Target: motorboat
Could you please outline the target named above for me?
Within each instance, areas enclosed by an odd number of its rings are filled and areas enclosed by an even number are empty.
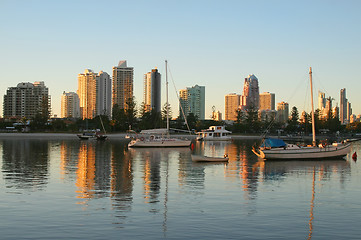
[[[225,126],[210,126],[209,129],[202,130],[202,131],[197,133],[198,136],[197,136],[196,140],[199,141],[206,141],[210,140],[217,141],[226,141],[231,140],[231,137],[227,135],[233,133],[225,129]]]

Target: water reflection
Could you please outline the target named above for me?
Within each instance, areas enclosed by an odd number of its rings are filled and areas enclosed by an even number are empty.
[[[3,151],[2,152],[2,160],[3,158],[2,169],[3,175],[5,182],[5,186],[9,189],[25,189],[33,191],[34,190],[43,190],[48,182],[48,169],[49,145],[48,141],[32,141],[20,139],[18,140],[7,140],[1,142]]]
[[[204,225],[201,218],[220,219],[225,226],[234,224],[234,217],[227,222],[223,220],[228,218],[222,214],[230,212],[237,217],[245,215],[250,218],[245,220],[259,220],[259,213],[267,212],[270,221],[274,221],[271,208],[278,205],[271,201],[280,201],[280,195],[291,203],[288,207],[295,208],[298,214],[295,218],[303,217],[301,221],[310,239],[315,230],[314,223],[320,206],[317,192],[322,189],[326,183],[336,184],[338,188],[345,189],[350,182],[352,170],[351,165],[356,163],[345,160],[323,161],[261,161],[251,152],[252,140],[242,140],[226,142],[196,142],[194,150],[187,148],[165,149],[128,149],[125,141],[107,141],[103,142],[66,140],[53,141],[37,140],[17,140],[4,140],[0,142],[2,151],[2,173],[5,187],[9,190],[25,191],[42,190],[55,179],[66,185],[58,192],[52,191],[53,194],[65,195],[69,199],[74,198],[72,205],[79,208],[74,202],[80,204],[82,210],[91,211],[90,205],[95,206],[103,199],[101,209],[111,208],[112,223],[124,228],[129,224],[142,222],[157,224],[164,234],[170,229],[169,218],[173,221],[186,221],[178,216],[191,215]],[[213,156],[229,155],[229,163],[196,163],[191,161],[191,153]],[[297,201],[294,192],[305,198],[300,200],[295,207],[292,201]],[[226,209],[215,214],[215,205]],[[280,186],[284,186],[280,192]]]

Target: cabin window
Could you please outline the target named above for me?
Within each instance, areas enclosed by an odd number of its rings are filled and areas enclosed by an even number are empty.
[[[209,136],[212,136],[212,133],[209,133]]]

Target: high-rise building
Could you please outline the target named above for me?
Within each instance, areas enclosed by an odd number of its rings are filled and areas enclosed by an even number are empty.
[[[78,74],[78,89],[77,93],[79,97],[80,111],[82,120],[83,119],[91,119],[95,117],[97,112],[96,111],[96,89],[97,85],[96,82],[97,74],[95,73],[90,69],[85,69],[84,73]]]
[[[145,74],[144,75],[144,94],[143,98],[145,109],[145,111],[150,111],[154,109],[155,111],[160,112],[161,110],[161,74],[159,73],[157,68],[153,69],[152,70],[152,71]]]
[[[347,103],[348,101],[346,97],[346,89],[344,88],[340,90],[340,118],[341,124],[342,124],[346,123],[347,117]]]
[[[260,109],[259,108],[259,89],[258,80],[256,76],[252,74],[245,78],[241,104],[242,108],[242,109],[247,110],[251,108],[253,108],[256,110]]]
[[[275,94],[273,93],[266,92],[259,94],[259,109],[260,111],[265,110],[275,110]]]
[[[63,94],[61,97],[61,117],[64,118],[79,118],[81,117],[80,112],[80,108],[79,95],[74,92],[63,92]]]
[[[112,99],[112,84],[111,79],[108,73],[101,71],[97,74],[96,79],[96,115],[106,115],[111,118],[112,105],[111,103]]]
[[[278,103],[277,106],[277,117],[278,121],[283,123],[287,122],[289,114],[289,104],[285,102],[281,101],[283,102]]]
[[[241,95],[237,95],[236,93],[231,93],[226,95],[225,96],[225,120],[228,120],[237,121],[237,110],[239,109],[241,102]]]
[[[325,93],[324,93],[320,91],[318,93],[318,109],[322,111],[326,106],[326,100]]]
[[[179,95],[180,99],[179,114],[181,116],[183,116],[182,111],[182,107],[186,117],[190,114],[188,113],[193,113],[198,119],[203,120],[205,119],[205,87],[196,85],[195,86],[188,88],[184,90],[180,90]]]
[[[212,120],[217,121],[222,121],[222,113],[219,111],[214,111],[216,112],[212,112]]]
[[[133,67],[127,67],[127,62],[124,60],[119,62],[118,66],[114,67],[113,68],[113,88],[112,95],[113,105],[117,104],[118,105],[120,109],[128,109],[128,105],[127,102],[131,99],[133,98],[133,79],[134,71]]]
[[[23,82],[18,84],[17,87],[12,87],[8,88],[7,92],[4,96],[3,108],[3,112],[4,118],[26,118],[31,119],[37,114],[45,115],[49,118],[51,110],[50,100],[50,96],[48,93],[48,89],[45,85],[41,80],[40,82],[28,83],[30,82]]]
[[[350,116],[352,115],[352,111],[351,104],[350,102],[347,102],[347,110],[346,115],[347,123],[350,123]]]

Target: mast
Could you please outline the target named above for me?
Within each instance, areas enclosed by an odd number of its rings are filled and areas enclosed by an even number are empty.
[[[167,65],[167,60],[165,60],[165,64],[166,76],[166,110],[167,126],[167,133],[169,136],[169,111],[168,96],[168,80]]]
[[[312,132],[313,140],[312,142],[313,146],[316,146],[316,142],[315,127],[314,109],[313,98],[313,93],[312,76],[312,69],[310,66],[309,71],[310,79],[311,93],[311,97],[312,113]]]

